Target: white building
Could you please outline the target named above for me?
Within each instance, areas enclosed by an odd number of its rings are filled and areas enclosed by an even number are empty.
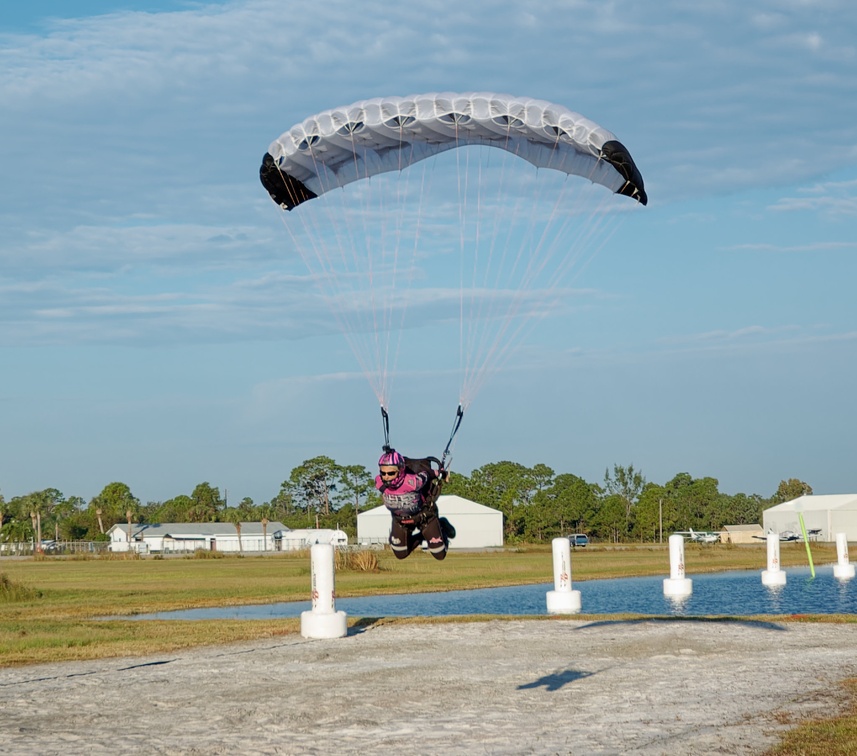
[[[115,552],[136,551],[140,553],[172,553],[205,550],[227,552],[253,552],[282,551],[305,548],[315,543],[347,544],[347,536],[342,530],[291,530],[279,522],[242,522],[240,537],[234,523],[178,523],[132,524],[130,544],[127,523],[120,523],[112,526],[107,533],[110,538],[109,550]]]
[[[857,493],[848,495],[807,495],[782,503],[763,511],[763,527],[765,532],[773,531],[779,533],[789,531],[800,534],[801,530],[799,514],[803,515],[804,523],[807,530],[819,530],[817,541],[834,541],[836,533],[845,533],[848,541],[857,541]]]
[[[449,545],[451,549],[503,547],[503,516],[501,512],[456,495],[440,495],[437,503],[440,516],[447,518],[456,530],[456,536]],[[388,542],[391,523],[391,514],[386,507],[380,506],[358,514],[357,521],[357,544],[384,544]]]

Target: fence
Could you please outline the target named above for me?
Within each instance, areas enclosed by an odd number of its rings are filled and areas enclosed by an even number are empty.
[[[47,555],[101,554],[108,551],[109,541],[43,541],[38,549],[34,541],[26,542],[0,542],[0,557],[7,556],[32,556],[35,552]]]

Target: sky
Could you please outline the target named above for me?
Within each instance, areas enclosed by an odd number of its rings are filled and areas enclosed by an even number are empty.
[[[257,179],[259,163],[272,139],[315,112],[369,97],[439,91],[495,91],[557,102],[607,127],[629,148],[645,180],[650,204],[625,213],[599,251],[574,278],[575,304],[526,335],[506,369],[492,376],[468,407],[455,444],[452,468],[466,474],[487,463],[510,460],[600,481],[613,465],[634,465],[650,482],[665,483],[680,472],[717,478],[722,492],[772,495],[782,479],[801,478],[818,493],[857,492],[853,459],[857,339],[857,7],[849,0],[604,2],[600,0],[365,2],[256,0],[213,2],[81,0],[74,2],[3,3],[0,14],[0,491],[7,498],[50,487],[88,500],[113,481],[125,482],[143,503],[189,493],[205,480],[238,500],[269,501],[295,466],[319,454],[373,470],[383,439],[378,402],[342,335],[332,329],[280,216]],[[399,374],[390,404],[391,442],[408,455],[439,454],[448,437],[458,398],[427,358]],[[426,329],[406,336],[410,351],[431,355],[455,348]]]

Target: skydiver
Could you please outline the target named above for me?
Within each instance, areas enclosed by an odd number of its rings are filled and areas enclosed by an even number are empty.
[[[392,514],[392,523],[389,542],[394,555],[399,559],[404,559],[425,540],[429,551],[436,560],[443,560],[447,553],[449,540],[455,537],[456,531],[446,518],[439,516],[436,501],[440,485],[449,480],[449,473],[443,469],[435,469],[428,465],[426,470],[417,472],[408,468],[405,458],[393,448],[386,448],[379,460],[379,474],[376,478],[376,488],[381,492],[384,504]]]

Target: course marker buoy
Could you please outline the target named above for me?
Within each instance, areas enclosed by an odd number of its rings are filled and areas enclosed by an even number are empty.
[[[844,533],[837,533],[835,537],[837,550],[837,564],[834,565],[833,572],[835,577],[842,580],[847,580],[855,577],[855,565],[849,562],[847,535]]]
[[[554,538],[552,542],[554,581],[554,590],[546,593],[547,610],[548,614],[570,614],[579,612],[581,608],[581,598],[580,591],[572,590],[570,543],[568,538]]]
[[[334,559],[334,547],[330,544],[313,544],[310,550],[311,562],[311,586],[312,610],[301,613],[301,635],[306,638],[327,639],[343,637],[347,635],[347,617],[345,611],[335,611]]]
[[[786,584],[786,573],[781,569],[780,562],[780,545],[779,534],[771,532],[766,536],[767,544],[767,569],[762,572],[761,579],[764,586],[782,586]]]
[[[684,537],[679,534],[673,534],[669,538],[670,577],[663,580],[663,591],[665,596],[678,598],[690,596],[692,592],[692,580],[685,577]]]

